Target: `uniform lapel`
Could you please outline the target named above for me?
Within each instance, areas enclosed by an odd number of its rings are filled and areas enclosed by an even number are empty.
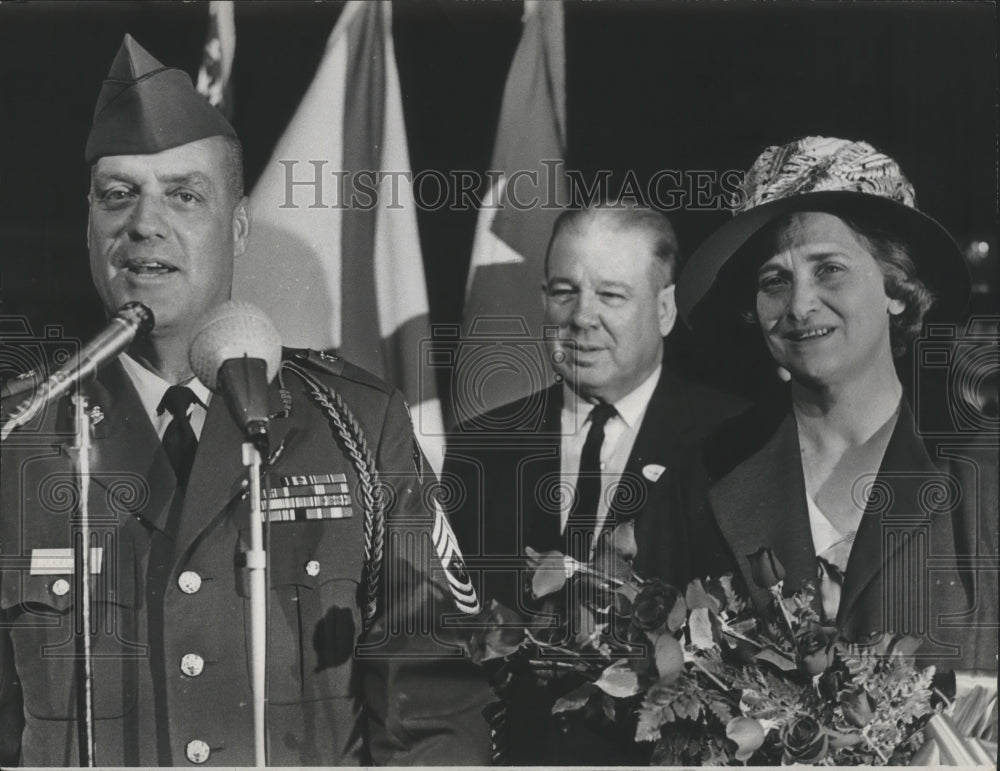
[[[222,394],[215,394],[211,400],[198,445],[182,508],[177,538],[177,554],[181,553],[228,505],[233,498],[242,493],[246,471],[242,457],[243,432],[233,418]],[[275,453],[285,440],[290,421],[281,415],[272,419],[269,426],[271,455]],[[283,407],[276,381],[269,386],[269,397],[273,415],[279,413]]]
[[[176,481],[168,459],[135,389],[119,362],[114,361],[100,373],[99,378],[86,388],[93,427],[93,467],[97,472],[91,477],[94,490],[100,490],[96,497],[92,492],[92,504],[102,503],[94,512],[105,511],[116,518],[128,513],[156,528],[163,529],[175,491]],[[60,417],[72,431],[72,409],[67,399],[60,407],[64,412]]]
[[[797,590],[804,579],[814,580],[816,561],[805,498],[805,487],[795,421],[789,411],[778,428],[759,449],[722,477],[710,488],[709,498],[720,529],[743,574],[744,583],[757,602],[766,601],[767,591],[753,584],[747,556],[762,547],[770,547],[785,568],[784,586],[792,591]]]
[[[920,438],[914,434],[912,413],[905,399],[884,456],[849,557],[838,615],[838,627],[848,621],[866,588],[883,570],[886,563],[901,549],[911,544],[905,533],[927,527],[926,504],[921,505],[920,490],[931,479],[941,476],[941,472],[934,466]],[[882,619],[870,619],[877,625]],[[893,538],[885,538],[890,530]]]

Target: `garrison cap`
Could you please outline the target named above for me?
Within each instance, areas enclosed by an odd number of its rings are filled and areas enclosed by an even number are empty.
[[[221,113],[196,91],[189,76],[180,69],[166,67],[127,34],[101,87],[85,152],[85,160],[90,165],[102,156],[150,154],[212,136],[236,137],[235,131]]]

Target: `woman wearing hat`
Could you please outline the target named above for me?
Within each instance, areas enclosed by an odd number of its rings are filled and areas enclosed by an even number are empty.
[[[817,588],[817,611],[850,640],[860,641],[879,631],[923,636],[920,654],[949,668],[996,669],[997,569],[996,451],[966,446],[928,450],[918,433],[893,360],[911,346],[932,308],[936,319],[958,321],[968,296],[969,280],[961,253],[949,234],[915,208],[912,188],[895,162],[866,143],[811,137],[764,151],[747,174],[736,216],[694,252],[678,282],[677,299],[682,318],[697,332],[739,338],[749,323],[789,382],[776,399],[721,427],[696,457],[677,466],[657,491],[667,515],[659,523],[640,522],[640,543],[648,538],[657,544],[637,566],[676,582],[731,571],[757,603],[768,602],[769,593],[752,582],[748,555],[769,547],[784,567],[786,594],[810,579]]]

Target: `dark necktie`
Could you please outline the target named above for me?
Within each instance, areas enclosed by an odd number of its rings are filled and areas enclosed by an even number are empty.
[[[601,401],[592,410],[589,417],[590,427],[583,446],[576,488],[576,500],[567,523],[566,533],[569,544],[569,555],[582,562],[589,561],[597,518],[602,486],[600,454],[605,434],[605,424],[618,413],[613,406]]]
[[[173,385],[167,389],[157,409],[157,414],[161,415],[167,410],[173,417],[166,429],[162,439],[162,444],[173,467],[180,487],[186,487],[191,470],[197,445],[197,440],[189,420],[188,411],[192,404],[199,401],[191,389],[186,386]]]

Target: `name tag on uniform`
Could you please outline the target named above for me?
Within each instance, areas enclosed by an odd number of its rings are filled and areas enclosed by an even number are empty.
[[[74,556],[72,548],[36,548],[31,551],[30,575],[72,575],[74,571]],[[103,554],[103,547],[91,547],[90,554],[90,574],[99,574],[101,570]]]
[[[288,476],[281,477],[281,486],[264,490],[263,517],[265,522],[282,522],[349,518],[353,516],[352,503],[345,474],[321,474]]]

